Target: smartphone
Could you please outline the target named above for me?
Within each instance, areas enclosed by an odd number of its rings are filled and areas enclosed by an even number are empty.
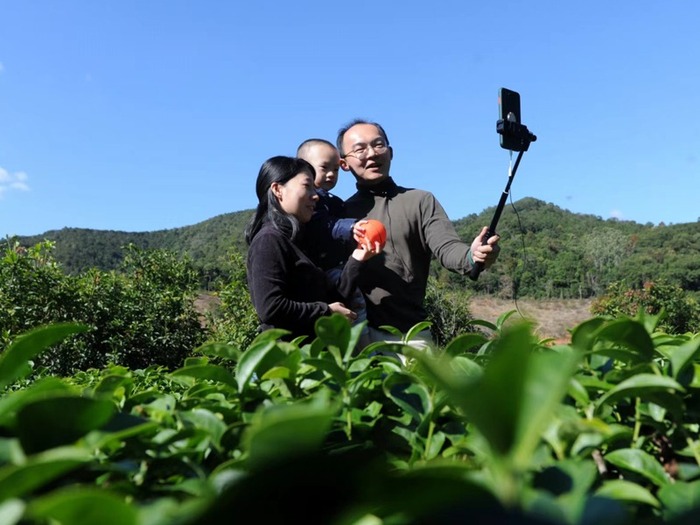
[[[506,122],[514,122],[521,125],[520,97],[519,93],[505,88],[500,88],[498,96],[499,116],[499,120]],[[522,139],[518,136],[507,133],[508,127],[506,126],[503,133],[500,133],[500,147],[513,151],[519,151],[522,147]]]

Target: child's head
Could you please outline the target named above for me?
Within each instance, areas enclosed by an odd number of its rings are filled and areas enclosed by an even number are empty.
[[[330,142],[323,139],[310,139],[303,142],[297,149],[297,157],[306,160],[314,167],[315,173],[315,178],[314,183],[316,187],[328,191],[335,187],[338,178],[339,162],[339,155],[335,146]]]

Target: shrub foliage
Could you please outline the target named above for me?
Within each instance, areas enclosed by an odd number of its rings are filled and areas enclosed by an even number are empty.
[[[90,326],[90,331],[74,337],[45,353],[37,361],[37,365],[47,367],[52,373],[67,374],[77,370],[104,366],[111,363],[137,368],[142,368],[154,363],[173,368],[181,365],[184,358],[206,338],[193,305],[198,283],[197,275],[188,261],[161,250],[146,251],[130,246],[119,271],[89,270],[77,276],[65,275],[52,256],[53,243],[46,241],[28,249],[15,245],[7,248],[0,262],[0,331],[5,344],[18,334],[35,327],[51,323],[73,321]]]

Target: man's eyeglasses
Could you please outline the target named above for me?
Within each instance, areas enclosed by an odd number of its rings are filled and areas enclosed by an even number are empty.
[[[382,140],[377,140],[369,144],[356,144],[353,149],[349,152],[344,155],[347,156],[352,156],[356,158],[361,161],[367,159],[369,155],[369,149],[371,148],[375,154],[382,154],[387,151],[388,147],[386,143]]]

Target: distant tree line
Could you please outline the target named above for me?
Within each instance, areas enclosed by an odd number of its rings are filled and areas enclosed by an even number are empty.
[[[695,295],[700,295],[700,222],[669,225],[644,224],[575,213],[533,198],[525,198],[505,207],[498,226],[502,249],[498,262],[474,282],[434,265],[434,279],[452,288],[496,295],[504,298],[525,297],[540,299],[587,298],[600,296],[614,282],[624,281],[631,287],[642,287],[645,282],[661,280]],[[21,237],[17,239],[26,248],[47,239],[55,243],[55,257],[67,273],[76,274],[90,268],[108,270],[117,269],[125,257],[124,246],[132,245],[142,249],[161,249],[188,256],[199,275],[200,288],[215,289],[219,280],[230,279],[228,260],[232,248],[244,254],[243,230],[251,215],[252,209],[221,215],[195,225],[173,229],[138,233],[68,228],[30,237]],[[486,209],[453,222],[463,240],[469,241],[480,227],[489,225],[494,209]]]

